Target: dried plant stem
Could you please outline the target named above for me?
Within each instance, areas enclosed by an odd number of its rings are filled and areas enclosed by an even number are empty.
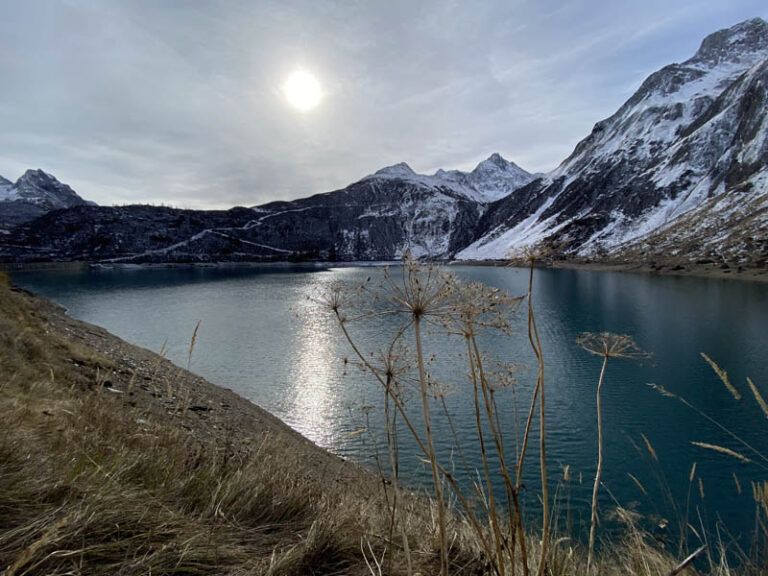
[[[685,515],[682,522],[680,524],[680,533],[679,540],[678,555],[682,555],[687,546],[688,521],[690,513],[690,503],[692,487],[696,472],[697,463],[694,462],[689,473],[689,482],[687,490],[686,500]]]
[[[501,576],[505,574],[502,549],[502,541],[498,524],[495,501],[490,475],[480,412],[480,408],[478,388],[479,389],[475,358],[471,346],[471,337],[467,334],[466,339],[467,349],[473,386],[473,392],[475,411],[475,415],[478,437],[480,444],[483,467],[485,476],[489,502],[489,514],[499,568]]]
[[[188,372],[190,370],[192,357],[193,353],[196,343],[198,333],[202,320],[198,320],[195,326],[191,339],[189,349],[188,348],[187,368]]]
[[[471,357],[473,352],[479,375],[486,413],[499,460],[501,473],[505,484],[508,512],[510,519],[510,532],[513,536],[515,531],[513,521],[520,518],[517,502],[512,496],[515,488],[509,475],[504,453],[503,442],[503,436],[500,428],[496,426],[495,421],[492,401],[489,396],[489,387],[486,380],[480,351],[473,333],[469,338],[472,344]],[[515,561],[515,553],[514,546],[510,546],[510,561],[514,571]],[[525,546],[524,538],[521,534],[521,546]],[[500,555],[499,562],[503,563]]]
[[[676,576],[682,572],[687,567],[700,555],[707,549],[707,545],[704,544],[686,558],[677,566],[670,572],[668,576]]]
[[[767,419],[768,417],[768,404],[758,390],[751,378],[747,377],[746,379],[749,387],[752,392],[755,399]]]
[[[598,438],[598,461],[592,495],[591,515],[587,568],[588,572],[593,562],[596,527],[598,519],[597,504],[598,491],[602,472],[603,460],[603,442],[602,425],[601,394],[605,372],[608,360],[607,354],[604,358],[598,383],[596,396],[597,408]]]
[[[549,504],[546,459],[546,429],[545,406],[544,366],[541,345],[535,321],[532,302],[532,292],[534,268],[534,259],[531,257],[528,293],[528,333],[530,342],[538,361],[538,375],[536,388],[540,393],[540,464],[542,491],[542,544],[538,572],[538,576],[543,576],[546,569],[549,535]]]
[[[438,473],[438,469],[431,425],[427,386],[422,347],[421,328],[421,317],[415,313],[413,322],[419,377],[419,381],[428,451],[427,454],[430,461],[438,513],[441,556],[441,576],[448,576],[448,551],[444,504],[442,494],[442,487]]]
[[[391,377],[388,376],[386,381],[385,412],[388,450],[391,472],[393,492],[389,537],[392,542],[397,521],[399,485],[398,481],[399,471],[399,462],[397,428],[397,412],[391,413],[390,398],[393,395]],[[399,526],[406,560],[406,567],[408,576],[413,575],[410,546],[404,522],[400,522]],[[390,548],[388,559],[388,572],[392,572],[392,553]]]

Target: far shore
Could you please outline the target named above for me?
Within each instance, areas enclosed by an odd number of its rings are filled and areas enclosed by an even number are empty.
[[[714,265],[681,264],[657,266],[649,264],[580,262],[558,261],[551,266],[557,268],[585,270],[604,272],[624,272],[666,276],[694,277],[712,279],[723,279],[756,282],[768,282],[768,269],[764,268],[719,267]]]
[[[89,262],[85,261],[12,263],[0,262],[0,269],[14,272],[27,271],[76,271],[89,269],[113,269],[120,270],[208,268],[301,268],[309,270],[322,270],[331,268],[354,267],[383,267],[400,265],[401,261],[316,261],[294,262],[288,261],[266,262],[237,262],[231,261],[209,262],[175,262],[145,263],[111,262]],[[612,272],[631,273],[661,276],[670,276],[733,280],[768,283],[768,267],[761,268],[711,264],[681,263],[662,263],[602,262],[571,260],[556,260],[536,266],[547,268],[581,270],[600,272]],[[452,266],[526,267],[524,262],[508,260],[439,260],[435,263]]]

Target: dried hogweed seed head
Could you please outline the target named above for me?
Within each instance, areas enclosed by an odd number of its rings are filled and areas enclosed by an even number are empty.
[[[605,332],[601,333],[583,333],[577,338],[576,342],[581,348],[590,353],[598,356],[610,358],[640,359],[650,357],[651,354],[643,350],[636,344],[631,336]]]

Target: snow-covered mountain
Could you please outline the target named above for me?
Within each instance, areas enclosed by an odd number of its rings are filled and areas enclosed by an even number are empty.
[[[531,174],[510,161],[506,160],[499,153],[494,153],[487,159],[481,162],[470,172],[438,170],[434,175],[417,174],[404,162],[382,169],[362,180],[399,181],[437,190],[446,189],[462,195],[471,200],[485,204],[504,198],[512,192],[534,180],[538,175]]]
[[[708,36],[692,59],[665,67],[647,78],[636,93],[611,117],[596,124],[592,132],[557,169],[490,207],[479,225],[479,237],[457,257],[462,258],[502,258],[511,251],[543,242],[568,254],[591,256],[633,254],[636,259],[652,257],[652,245],[688,254],[692,258],[715,256],[722,250],[755,254],[755,237],[765,247],[765,237],[766,169],[768,162],[768,96],[768,23],[758,17]],[[703,230],[705,224],[708,231],[706,243],[689,242],[695,229]],[[752,246],[737,248],[734,234],[752,238]]]
[[[27,170],[14,184],[0,175],[0,225],[16,225],[36,218],[50,211],[68,208],[88,203],[67,185],[60,182],[53,176],[43,171],[39,170]]]

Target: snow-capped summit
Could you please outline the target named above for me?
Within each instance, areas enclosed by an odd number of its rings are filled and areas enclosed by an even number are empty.
[[[87,203],[70,187],[58,181],[55,177],[39,169],[35,170],[29,169],[21,176],[13,186],[12,199],[16,201],[21,200],[29,202],[47,210],[61,209]]]
[[[376,176],[387,178],[409,178],[417,175],[406,162],[400,162],[400,163],[380,169],[373,174]]]
[[[494,153],[487,159],[479,163],[469,176],[476,190],[489,200],[498,200],[508,195],[515,190],[529,183],[537,177],[521,168],[513,162],[506,160],[499,153]]]
[[[437,170],[434,175],[417,174],[405,162],[384,168],[362,180],[375,179],[398,180],[419,186],[451,191],[479,203],[485,204],[501,199],[537,177],[527,172],[512,162],[506,160],[499,153],[494,153],[487,159],[479,163],[473,171],[468,173],[457,170]]]
[[[726,62],[740,62],[750,61],[754,64],[754,57],[760,58],[768,49],[768,22],[760,18],[754,18],[740,23],[730,28],[718,31],[706,37],[694,57],[686,63],[692,65],[697,63],[713,67],[721,65]]]
[[[28,221],[52,210],[62,209],[87,204],[71,187],[58,181],[55,177],[39,169],[37,170],[28,170],[13,184],[7,179],[0,177],[0,224],[13,225]]]

